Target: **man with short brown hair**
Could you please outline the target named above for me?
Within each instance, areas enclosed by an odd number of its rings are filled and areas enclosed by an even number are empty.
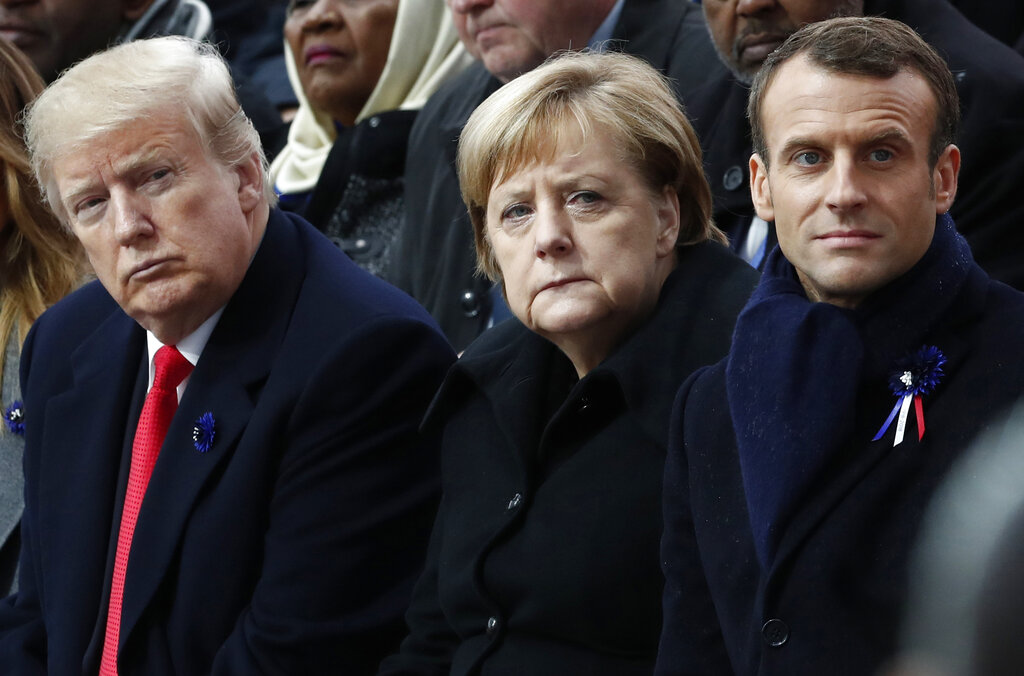
[[[749,160],[751,198],[760,218],[775,222],[780,245],[768,256],[759,285],[738,320],[729,357],[683,384],[677,403],[665,479],[664,622],[657,673],[826,674],[838,667],[842,673],[873,674],[894,653],[907,586],[907,558],[927,502],[947,470],[992,415],[1018,398],[1024,378],[1024,295],[987,277],[948,214],[957,196],[961,152],[954,143],[958,111],[953,77],[938,54],[906,25],[889,19],[855,17],[816,22],[795,33],[766,59],[752,86],[750,105],[759,150]],[[685,574],[703,566],[704,580]]]
[[[729,236],[734,249],[758,268],[777,241],[773,224],[758,217],[750,199],[748,162],[751,149],[750,128],[745,117],[748,86],[770,52],[801,26],[835,16],[885,16],[908,24],[939,52],[953,73],[963,112],[963,123],[956,144],[965,152],[958,197],[951,213],[980,265],[993,277],[1024,290],[1024,201],[1019,198],[1020,176],[1024,175],[1024,64],[1024,58],[965,19],[947,0],[702,0],[703,11],[720,58],[732,72],[709,76],[709,82],[694,92],[688,110],[705,151],[705,167],[715,197],[715,221]]]

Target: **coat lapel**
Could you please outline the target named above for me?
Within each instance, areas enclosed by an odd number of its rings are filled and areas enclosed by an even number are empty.
[[[102,594],[106,584],[107,554],[125,434],[124,421],[130,408],[144,348],[144,334],[137,324],[117,309],[72,355],[73,384],[70,389],[51,398],[46,404],[45,419],[52,422],[44,427],[40,463],[47,470],[40,475],[39,504],[32,506],[38,515],[37,532],[46,567],[47,597],[63,604],[64,626],[83,628],[83,650],[96,623],[98,608],[106,607]],[[110,354],[124,355],[122,359],[105,359]]]
[[[804,542],[810,538],[816,529],[843,500],[848,498],[869,473],[891,453],[932,453],[929,434],[935,435],[935,431],[926,431],[925,438],[918,442],[916,434],[916,422],[910,421],[902,447],[893,448],[894,424],[885,436],[877,441],[866,439],[851,440],[849,445],[853,452],[847,453],[842,466],[816,483],[821,490],[811,495],[806,503],[783,528],[772,570],[784,569],[790,557],[797,555]],[[876,388],[884,393],[861,393],[861,401],[870,400],[881,405],[871,407],[870,420],[859,421],[855,428],[873,435],[882,424],[887,414],[896,400],[895,396],[888,397],[885,382],[877,382]],[[947,334],[935,342],[948,358],[946,366],[946,382],[955,377],[957,369],[965,360],[970,347],[961,337]],[[943,383],[924,402],[926,423],[931,402],[942,395],[945,388]]]
[[[452,412],[465,398],[470,389],[481,390],[492,409],[497,430],[506,440],[526,475],[532,471],[532,453],[537,447],[544,422],[533,410],[546,395],[546,381],[535,365],[546,363],[556,349],[553,345],[532,333],[515,319],[510,319],[493,329],[490,338],[500,337],[504,342],[493,350],[484,350],[462,357],[452,368],[426,413],[424,427],[444,423]],[[535,421],[532,425],[516,424],[524,420]]]
[[[205,488],[215,481],[217,468],[231,459],[244,433],[285,334],[301,285],[306,256],[297,240],[295,227],[284,216],[275,210],[259,250],[240,288],[229,302],[193,372],[158,457],[137,522],[126,577],[119,650],[123,649],[164,579],[187,529],[188,519]],[[216,422],[213,443],[206,452],[197,449],[192,432],[200,415],[210,413]]]

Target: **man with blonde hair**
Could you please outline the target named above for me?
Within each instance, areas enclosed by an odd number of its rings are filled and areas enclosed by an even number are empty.
[[[238,106],[225,64],[212,47],[182,37],[130,42],[87,59],[63,74],[32,106],[25,121],[33,168],[51,206],[82,243],[99,278],[42,316],[27,339],[22,364],[26,446],[23,542],[18,593],[0,605],[0,661],[6,673],[194,674],[323,673],[369,674],[402,635],[402,615],[422,559],[438,492],[435,443],[417,433],[419,420],[453,355],[427,315],[408,298],[360,270],[306,222],[275,210],[256,131]]]

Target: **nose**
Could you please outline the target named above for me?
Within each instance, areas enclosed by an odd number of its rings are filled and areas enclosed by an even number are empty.
[[[302,27],[307,30],[317,30],[339,25],[343,21],[342,17],[335,4],[334,0],[317,0],[305,13],[302,19]]]
[[[129,194],[119,193],[113,193],[109,199],[108,213],[113,220],[113,230],[116,241],[122,246],[130,246],[141,237],[146,237],[153,234],[153,227],[141,198]]]
[[[776,0],[737,0],[736,10],[736,14],[740,16],[751,16],[770,9],[776,5]]]
[[[573,250],[572,223],[568,216],[560,210],[540,209],[533,224],[534,234],[535,255],[541,260],[551,257],[560,257],[564,256]]]
[[[863,186],[862,177],[858,171],[855,163],[849,158],[837,157],[833,162],[828,178],[829,182],[825,198],[828,208],[835,213],[846,213],[855,211],[864,205],[866,201],[866,196]]]
[[[475,9],[488,7],[493,4],[494,0],[447,0],[452,12],[460,14],[469,14]]]

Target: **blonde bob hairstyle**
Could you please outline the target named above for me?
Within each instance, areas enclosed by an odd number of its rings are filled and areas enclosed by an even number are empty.
[[[507,83],[475,109],[459,138],[457,166],[461,190],[474,230],[478,270],[497,283],[502,279],[486,231],[486,212],[491,188],[513,173],[534,163],[551,159],[566,124],[577,124],[585,144],[597,128],[608,131],[618,147],[609,149],[634,167],[654,194],[660,194],[668,185],[678,193],[681,212],[678,248],[712,239],[725,243],[725,235],[712,223],[712,195],[702,167],[702,152],[697,138],[666,78],[641,59],[620,53],[583,52],[559,53],[539,67]]]
[[[178,115],[198,136],[213,158],[228,167],[238,166],[257,152],[262,167],[264,196],[272,206],[277,200],[267,177],[267,165],[258,134],[240,107],[228,68],[214,46],[180,36],[169,36],[128,42],[90,56],[66,71],[45,90],[29,108],[25,118],[26,141],[31,157],[32,169],[47,201],[59,217],[68,222],[53,177],[54,162],[100,136],[117,131],[141,119]]]
[[[32,324],[44,310],[74,289],[84,279],[86,266],[79,243],[59,222],[41,200],[31,175],[28,156],[17,121],[26,105],[42,91],[45,85],[28,57],[7,41],[0,39],[0,190],[0,212],[4,212],[5,222],[0,223],[0,378],[5,371],[5,346],[16,331],[19,346]]]

